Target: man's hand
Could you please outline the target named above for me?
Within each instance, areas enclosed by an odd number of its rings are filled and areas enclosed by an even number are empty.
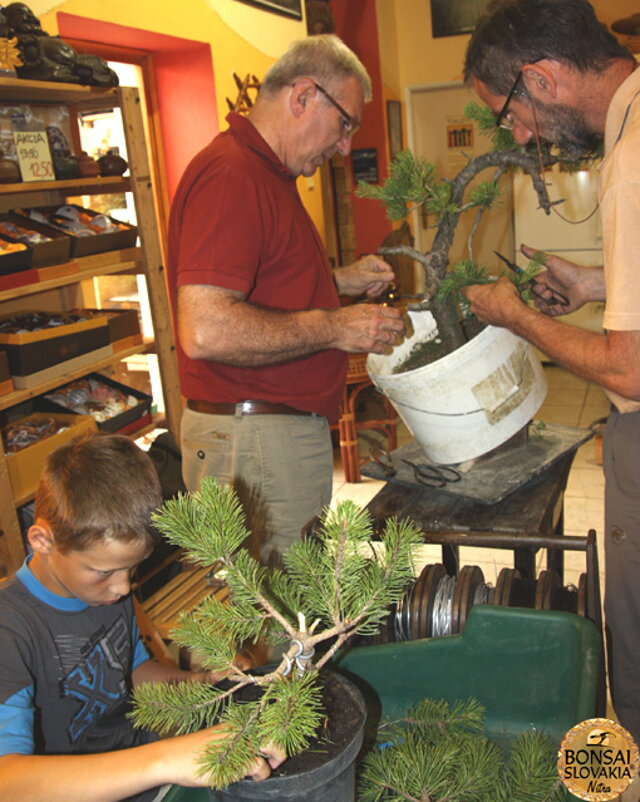
[[[534,290],[541,298],[534,298],[534,302],[539,309],[546,314],[553,316],[568,314],[580,308],[586,301],[603,301],[605,294],[603,272],[599,267],[583,267],[557,256],[546,254],[546,269],[537,275]],[[557,290],[567,297],[570,302],[568,306],[545,303],[543,299],[552,297],[552,290]],[[526,257],[531,259],[536,251],[533,247],[522,245],[521,250]]]
[[[405,323],[400,311],[392,307],[366,303],[346,306],[329,312],[333,335],[332,346],[349,353],[370,353],[382,354],[400,342],[405,333]]]
[[[504,277],[493,283],[478,285],[473,285],[462,288],[463,293],[470,303],[470,310],[481,322],[508,328],[510,322],[525,306],[521,300],[517,289],[510,279]]]
[[[364,294],[371,298],[379,296],[395,279],[395,275],[391,266],[381,258],[374,255],[368,255],[354,263],[334,271],[335,278],[338,290],[341,295],[353,297]]]

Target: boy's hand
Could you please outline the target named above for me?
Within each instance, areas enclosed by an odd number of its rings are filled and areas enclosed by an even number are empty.
[[[201,756],[209,743],[226,739],[229,735],[229,727],[218,725],[187,735],[175,737],[161,742],[167,748],[167,757],[164,766],[169,773],[163,781],[190,787],[205,787],[209,784],[207,775],[202,773]],[[261,753],[247,769],[245,776],[257,781],[267,779],[273,770],[282,764],[286,758],[283,751],[270,744],[261,749]]]
[[[273,745],[269,745],[261,749],[261,753],[264,757],[259,757],[253,765],[252,770],[248,774],[253,780],[258,781],[266,779],[270,776],[272,770],[277,768],[283,763],[286,758],[284,751]]]
[[[215,672],[212,671],[208,672],[204,671],[196,672],[191,672],[191,680],[204,683],[215,684],[223,679],[229,677],[232,672],[228,669]],[[244,672],[254,667],[254,662],[248,657],[239,653],[234,660],[233,663],[237,668]]]

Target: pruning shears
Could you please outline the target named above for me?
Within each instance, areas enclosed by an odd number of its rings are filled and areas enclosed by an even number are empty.
[[[534,288],[536,281],[535,277],[527,282],[533,295],[544,303],[551,306],[554,305],[569,306],[570,302],[568,298],[557,290],[549,289],[551,293],[551,297],[545,298],[538,292]],[[495,255],[511,270],[518,274],[525,272],[515,263],[508,259],[499,252],[494,251]]]

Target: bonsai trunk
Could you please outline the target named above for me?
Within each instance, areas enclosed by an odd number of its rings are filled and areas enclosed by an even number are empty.
[[[381,254],[402,254],[410,256],[422,265],[425,275],[425,296],[423,301],[410,305],[410,310],[429,309],[436,322],[444,353],[451,353],[469,340],[463,329],[453,300],[440,301],[435,299],[438,286],[447,274],[450,262],[450,254],[460,214],[475,207],[478,219],[490,206],[477,206],[469,202],[465,203],[465,194],[471,181],[486,169],[496,168],[494,183],[498,181],[505,170],[515,166],[530,176],[541,207],[549,215],[553,203],[549,198],[545,183],[540,172],[540,162],[538,157],[518,150],[489,151],[470,160],[450,182],[452,207],[456,210],[446,212],[440,219],[431,249],[424,254],[406,245],[380,249]],[[545,155],[544,166],[549,166],[558,161],[556,157]]]

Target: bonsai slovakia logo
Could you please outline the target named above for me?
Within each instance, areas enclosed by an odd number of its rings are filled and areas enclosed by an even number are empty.
[[[558,755],[558,769],[560,777],[569,791],[579,799],[600,802],[617,799],[637,776],[640,765],[640,755],[638,747],[629,732],[617,723],[607,719],[597,718],[583,721],[569,731],[562,742]]]

